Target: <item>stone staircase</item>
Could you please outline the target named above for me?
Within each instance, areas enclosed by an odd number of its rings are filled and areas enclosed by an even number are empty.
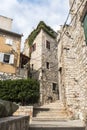
[[[72,117],[72,115],[67,113],[67,111],[64,105],[61,101],[57,100],[59,101],[56,101],[52,103],[46,104],[40,107],[35,107],[34,110],[34,116],[33,114],[34,118],[33,116],[32,121],[29,127],[29,130],[85,130],[85,128],[84,123],[79,120],[70,120]]]
[[[68,114],[64,105],[61,101],[55,101],[55,102],[43,105],[44,106],[34,108],[34,116],[33,120],[65,120],[69,118],[71,117],[69,117],[70,115],[68,117]]]

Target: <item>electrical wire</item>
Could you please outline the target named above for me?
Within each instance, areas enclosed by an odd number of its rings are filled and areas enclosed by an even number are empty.
[[[83,0],[77,10],[75,14],[71,20],[69,24],[70,25],[74,19],[75,17],[76,15],[77,17],[77,14],[84,2],[84,0]]]
[[[77,15],[77,14],[81,7],[84,1],[85,0],[83,0],[77,10],[75,14],[68,25],[69,26],[70,26],[74,19]],[[62,30],[63,31],[58,41],[59,44],[60,41],[63,37],[67,29],[67,27],[64,31]],[[65,25],[62,26],[65,27]]]
[[[71,11],[76,0],[73,0],[73,2],[70,9],[69,8],[69,12],[66,19],[64,23],[64,27],[65,26],[67,22]]]

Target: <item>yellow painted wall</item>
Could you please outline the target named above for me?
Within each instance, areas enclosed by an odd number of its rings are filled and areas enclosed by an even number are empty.
[[[6,35],[1,35],[0,33],[0,52],[3,53],[10,54],[14,54],[14,64],[13,65],[6,63],[0,63],[0,72],[11,73],[16,73],[16,70],[18,66],[19,68],[20,54],[20,48],[21,38],[19,38],[15,36],[11,36],[4,34]],[[13,45],[7,45],[6,43],[6,39],[9,38],[13,40]]]

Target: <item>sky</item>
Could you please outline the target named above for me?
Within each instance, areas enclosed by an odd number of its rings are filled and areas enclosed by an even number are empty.
[[[63,25],[65,21],[69,11],[69,0],[0,0],[0,15],[2,15],[13,19],[12,31],[19,33],[24,35],[22,39],[22,50],[23,48],[23,43],[24,41],[33,29],[35,29],[38,24],[40,21],[44,21],[45,23],[56,31],[59,30],[60,25]]]

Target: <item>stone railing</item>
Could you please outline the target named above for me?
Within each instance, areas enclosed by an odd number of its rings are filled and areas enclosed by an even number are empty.
[[[30,118],[29,122],[31,122],[33,114],[33,106],[19,106],[19,109],[12,115],[18,116],[19,115],[23,115],[31,117]]]
[[[0,130],[28,130],[29,128],[29,116],[12,116],[10,117],[0,118]]]

